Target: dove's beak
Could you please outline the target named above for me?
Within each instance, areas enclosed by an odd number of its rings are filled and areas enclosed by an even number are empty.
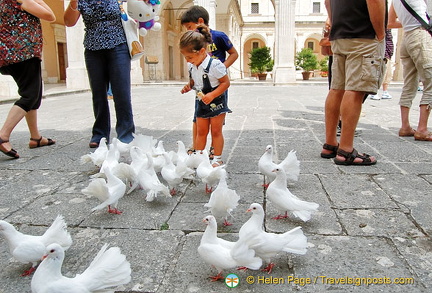
[[[250,208],[245,211],[247,212],[251,212],[252,210]]]
[[[48,257],[48,255],[43,255],[41,259],[42,261]]]

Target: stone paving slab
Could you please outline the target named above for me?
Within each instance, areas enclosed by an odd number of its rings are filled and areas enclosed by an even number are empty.
[[[153,202],[146,202],[143,190],[136,190],[119,201],[123,215],[109,215],[106,210],[91,212],[98,199],[81,194],[81,190],[89,184],[91,175],[99,171],[93,165],[80,163],[80,157],[92,151],[88,147],[93,119],[90,94],[86,91],[45,98],[39,112],[41,133],[57,140],[56,146],[28,150],[28,132],[25,123],[20,123],[12,134],[11,141],[22,157],[14,161],[0,155],[0,219],[12,222],[21,232],[39,234],[43,233],[59,213],[65,217],[74,242],[66,256],[62,272],[69,277],[84,271],[104,242],[120,247],[132,265],[132,281],[118,291],[123,292],[243,292],[430,292],[432,283],[431,210],[430,192],[432,183],[432,149],[430,143],[397,137],[400,116],[396,97],[400,95],[400,87],[390,87],[393,100],[365,101],[358,129],[361,133],[355,140],[355,147],[360,151],[376,155],[379,161],[377,165],[369,167],[339,166],[319,156],[324,137],[323,111],[327,85],[307,85],[281,87],[232,85],[230,89],[230,107],[234,112],[228,115],[224,127],[225,145],[223,157],[228,173],[228,186],[242,197],[230,220],[233,226],[224,227],[219,223],[218,236],[235,242],[239,229],[251,215],[245,211],[253,201],[262,204],[266,211],[264,226],[267,231],[279,234],[300,225],[308,239],[309,247],[305,255],[278,254],[273,260],[277,263],[272,274],[255,271],[242,272],[234,269],[225,273],[236,273],[241,280],[238,289],[230,289],[222,282],[212,282],[207,278],[218,273],[199,257],[196,250],[205,227],[202,222],[207,210],[203,205],[210,199],[200,180],[183,182],[177,195],[172,198],[158,198]],[[164,142],[165,150],[176,150],[176,141],[180,140],[190,147],[193,95],[180,95],[180,86],[149,85],[133,88],[133,103],[137,133],[151,136]],[[303,199],[320,203],[319,211],[306,223],[292,217],[282,220],[270,219],[279,212],[267,199],[262,185],[264,179],[258,170],[258,161],[268,143],[274,146],[276,162],[282,160],[290,150],[295,150],[301,163],[300,180],[287,184],[292,193]],[[30,279],[18,276],[30,265],[17,263],[9,253],[4,238],[0,236],[0,293],[15,293],[30,292]],[[340,284],[347,278],[390,278],[391,284],[368,285]],[[10,108],[10,104],[1,104],[0,109],[0,125]],[[414,123],[418,118],[418,108],[413,106],[410,117]],[[415,284],[397,285],[395,281],[411,282]],[[312,284],[301,284],[309,279]]]

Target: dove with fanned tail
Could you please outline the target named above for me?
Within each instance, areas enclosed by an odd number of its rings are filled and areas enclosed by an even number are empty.
[[[273,181],[276,177],[272,171],[277,168],[284,170],[288,180],[297,181],[300,173],[300,162],[297,158],[296,152],[293,150],[290,151],[283,161],[277,164],[273,161],[273,145],[268,145],[264,153],[260,158],[258,164],[259,170],[267,179],[267,184],[266,182],[262,185],[266,188],[268,187],[269,183]]]
[[[66,251],[72,244],[72,238],[67,230],[67,226],[64,220],[63,216],[58,215],[54,221],[44,234],[40,236],[27,235],[17,231],[13,225],[5,221],[0,221],[0,233],[4,236],[9,247],[10,252],[17,261],[25,263],[32,263],[32,267],[23,273],[23,276],[32,274],[45,252],[47,246],[53,243],[58,243]]]
[[[248,247],[254,250],[256,254],[268,264],[263,270],[270,274],[275,264],[271,262],[271,258],[282,252],[287,252],[297,254],[305,254],[307,250],[307,238],[303,233],[300,226],[282,234],[271,233],[264,231],[263,227],[265,214],[262,206],[257,203],[252,203],[247,211],[248,212],[252,212],[252,215],[248,221],[243,224],[239,231],[239,238],[238,242],[245,243],[249,246]]]
[[[111,292],[115,291],[115,287],[129,283],[131,279],[131,272],[130,263],[126,260],[126,256],[121,253],[120,248],[116,247],[108,248],[107,243],[103,246],[89,266],[82,274],[77,274],[74,278],[69,278],[62,275],[61,270],[65,255],[63,248],[59,245],[55,243],[48,246],[43,260],[37,269],[31,281],[31,287],[32,293],[82,293]]]
[[[215,217],[210,215],[203,219],[203,221],[207,226],[200,242],[198,249],[198,253],[205,262],[213,266],[218,270],[218,275],[210,277],[213,282],[223,278],[222,273],[223,270],[230,269],[237,267],[244,267],[255,270],[259,269],[262,264],[262,260],[258,257],[255,256],[254,250],[250,249],[246,243],[232,242],[217,237],[217,223]]]
[[[198,166],[196,170],[196,174],[206,185],[206,193],[211,193],[213,189],[213,188],[219,181],[221,177],[221,175],[225,170],[225,165],[214,167],[212,165],[208,159],[208,153],[205,149],[202,153],[206,159],[203,160]]]
[[[287,181],[285,172],[281,169],[277,168],[273,171],[276,175],[276,179],[267,187],[266,195],[269,201],[279,210],[286,213],[283,215],[278,215],[272,219],[282,219],[288,217],[288,211],[293,213],[296,217],[300,218],[303,222],[310,220],[312,214],[318,210],[319,204],[312,202],[308,202],[300,199],[289,191],[287,187]]]
[[[84,164],[90,162],[99,167],[101,167],[106,158],[108,151],[108,147],[106,143],[107,141],[105,137],[104,137],[100,140],[98,148],[92,153],[81,156],[81,164]]]
[[[212,192],[208,204],[207,202],[204,206],[209,208],[209,210],[216,219],[224,219],[223,225],[228,226],[233,225],[227,220],[229,214],[231,217],[231,212],[237,207],[240,197],[235,190],[229,189],[226,180],[227,174],[226,170],[222,169],[220,179],[216,189]]]
[[[82,190],[82,193],[86,195],[97,197],[102,203],[92,209],[93,211],[102,209],[108,206],[108,213],[121,214],[121,212],[117,208],[118,202],[124,195],[126,191],[126,186],[124,182],[113,174],[110,168],[106,168],[104,172],[108,180],[101,178],[97,178],[92,180],[87,187]]]

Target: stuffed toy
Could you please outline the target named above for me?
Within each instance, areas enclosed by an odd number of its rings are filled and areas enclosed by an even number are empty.
[[[161,25],[158,21],[160,16],[157,16],[160,6],[160,0],[127,0],[127,9],[128,15],[138,23],[139,34],[142,36],[146,36],[148,30],[158,31],[161,29]]]

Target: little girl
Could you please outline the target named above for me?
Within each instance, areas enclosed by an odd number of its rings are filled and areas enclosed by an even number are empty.
[[[211,128],[211,133],[214,150],[214,157],[212,162],[213,168],[223,164],[221,157],[224,145],[224,138],[222,132],[222,128],[225,118],[226,113],[230,111],[226,104],[225,93],[230,84],[225,65],[218,60],[210,57],[207,53],[207,45],[212,42],[211,34],[208,28],[204,25],[199,25],[196,31],[188,31],[183,34],[180,40],[180,51],[188,63],[190,78],[189,83],[182,88],[181,93],[186,93],[193,89],[196,91],[196,104],[197,132],[195,149],[200,153],[205,149],[208,133]]]

